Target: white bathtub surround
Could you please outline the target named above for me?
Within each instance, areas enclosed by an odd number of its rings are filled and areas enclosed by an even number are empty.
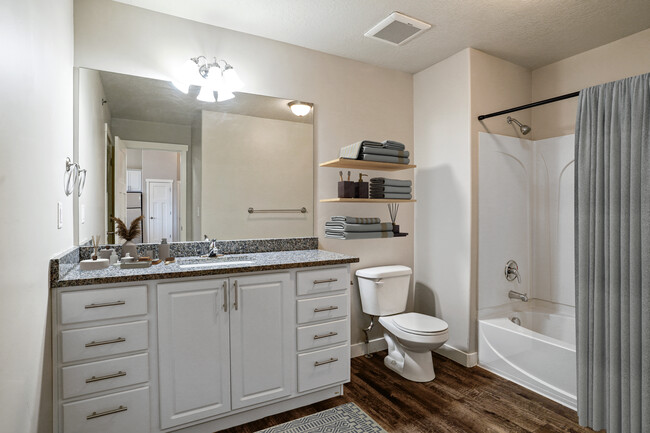
[[[537,141],[480,133],[479,157],[479,362],[481,366],[572,408],[576,408],[576,386],[573,235],[574,135]],[[521,282],[516,277],[510,281],[505,278],[505,266],[509,260],[517,261]],[[529,302],[507,296],[510,291],[526,294]]]

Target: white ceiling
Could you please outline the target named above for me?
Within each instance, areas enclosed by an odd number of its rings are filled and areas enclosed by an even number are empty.
[[[211,0],[114,0],[124,3],[192,20],[288,43],[372,64],[413,73],[424,69],[467,47],[472,47],[528,68],[533,69],[605,44],[650,27],[650,0],[642,0],[239,0],[235,1]],[[400,48],[364,37],[364,33],[393,11],[398,11],[432,24],[433,28]]]

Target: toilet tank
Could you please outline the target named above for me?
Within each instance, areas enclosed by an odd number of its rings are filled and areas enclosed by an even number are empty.
[[[410,277],[412,273],[411,268],[404,266],[394,265],[390,266],[375,267],[357,270],[356,275],[358,279],[362,308],[363,312],[369,315],[378,316],[385,316],[405,312],[408,298]]]

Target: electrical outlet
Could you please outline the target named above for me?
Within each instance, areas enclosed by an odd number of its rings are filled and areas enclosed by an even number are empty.
[[[81,224],[85,224],[86,216],[85,209],[85,205],[83,204],[81,204],[79,214],[80,212],[80,222]]]
[[[58,229],[62,229],[63,227],[63,209],[62,204],[61,202],[57,202],[57,227]]]

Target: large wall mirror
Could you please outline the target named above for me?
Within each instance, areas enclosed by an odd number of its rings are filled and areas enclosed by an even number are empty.
[[[78,67],[75,71],[76,104],[75,111],[75,158],[87,173],[85,186],[80,197],[76,197],[75,222],[78,242],[85,242],[93,236],[102,235],[102,242],[114,243],[121,242],[114,234],[113,215],[128,223],[140,215],[144,215],[142,235],[135,241],[159,243],[162,237],[172,241],[203,240],[204,236],[224,240],[313,236],[313,110],[301,117],[294,115],[288,105],[292,100],[242,93],[227,101],[210,103],[197,100],[198,87],[192,87],[187,95],[178,91],[170,82]]]

